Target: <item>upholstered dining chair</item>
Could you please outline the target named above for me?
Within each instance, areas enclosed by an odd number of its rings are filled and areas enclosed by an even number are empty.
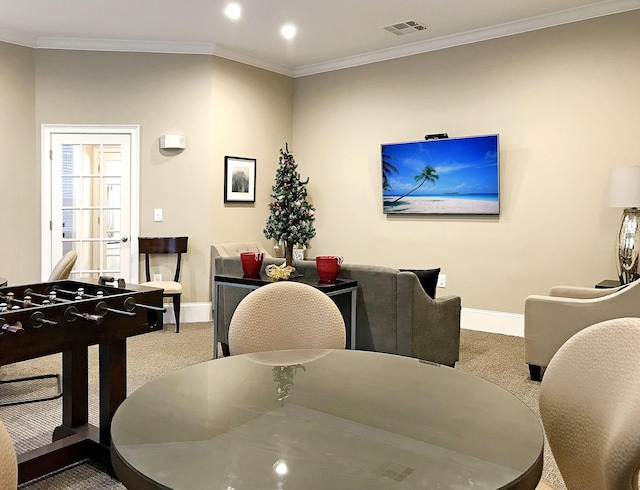
[[[621,318],[601,322],[582,330],[569,339],[556,353],[549,364],[541,384],[539,403],[541,417],[551,450],[568,490],[637,490],[640,462],[640,318]],[[549,488],[543,481],[539,488]]]
[[[72,250],[66,253],[58,262],[54,267],[48,279],[48,283],[49,282],[57,280],[61,280],[68,279],[78,257],[77,252]]]
[[[283,281],[264,286],[250,293],[240,302],[231,319],[228,336],[230,355],[267,351],[295,349],[344,349],[346,344],[345,323],[337,306],[327,295],[309,285],[288,281]]]
[[[14,490],[17,488],[18,474],[17,456],[11,439],[4,424],[0,420],[0,489],[5,490]]]
[[[180,303],[182,290],[182,286],[179,280],[180,275],[182,254],[187,253],[188,237],[184,236],[180,237],[139,237],[139,252],[145,255],[145,267],[146,281],[140,285],[164,289],[163,297],[167,297],[172,299],[176,323],[176,333],[179,333],[180,319]],[[173,280],[151,281],[151,256],[158,254],[176,254],[176,264]]]

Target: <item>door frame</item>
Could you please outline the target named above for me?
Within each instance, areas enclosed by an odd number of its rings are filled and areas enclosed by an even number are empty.
[[[51,170],[52,152],[51,138],[53,134],[129,134],[131,143],[130,188],[130,252],[129,263],[131,275],[129,282],[134,284],[138,283],[139,266],[138,251],[140,196],[140,125],[116,125],[42,124],[41,129],[41,277],[42,281],[46,281],[49,276],[53,266],[51,255],[52,237],[51,225],[52,221],[52,201],[51,184],[52,174]]]

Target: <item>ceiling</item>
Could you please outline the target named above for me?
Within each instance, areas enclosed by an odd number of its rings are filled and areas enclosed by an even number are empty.
[[[0,0],[0,41],[40,48],[213,54],[292,76],[302,76],[435,50],[640,8],[640,0],[417,0],[250,0],[233,0],[242,7],[242,17],[234,22],[223,14],[227,0],[83,0]],[[398,36],[383,27],[410,20],[424,24],[427,28]],[[278,32],[285,23],[294,23],[298,31],[295,39],[287,41]]]

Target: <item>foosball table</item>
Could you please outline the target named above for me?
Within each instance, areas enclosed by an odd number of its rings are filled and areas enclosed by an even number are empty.
[[[0,287],[0,366],[62,352],[62,424],[54,430],[51,444],[18,455],[20,484],[87,458],[93,459],[109,467],[110,430],[111,420],[117,408],[126,397],[126,338],[162,329],[163,290],[133,285],[127,286],[110,278],[101,278],[97,283],[66,280],[12,287]],[[97,344],[99,348],[99,428],[89,424],[88,387],[88,347]]]

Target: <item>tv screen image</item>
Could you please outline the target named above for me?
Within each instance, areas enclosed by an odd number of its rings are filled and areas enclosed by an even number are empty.
[[[381,144],[383,206],[383,212],[387,214],[444,214],[467,215],[499,215],[499,134],[491,135],[427,140],[412,142]]]

